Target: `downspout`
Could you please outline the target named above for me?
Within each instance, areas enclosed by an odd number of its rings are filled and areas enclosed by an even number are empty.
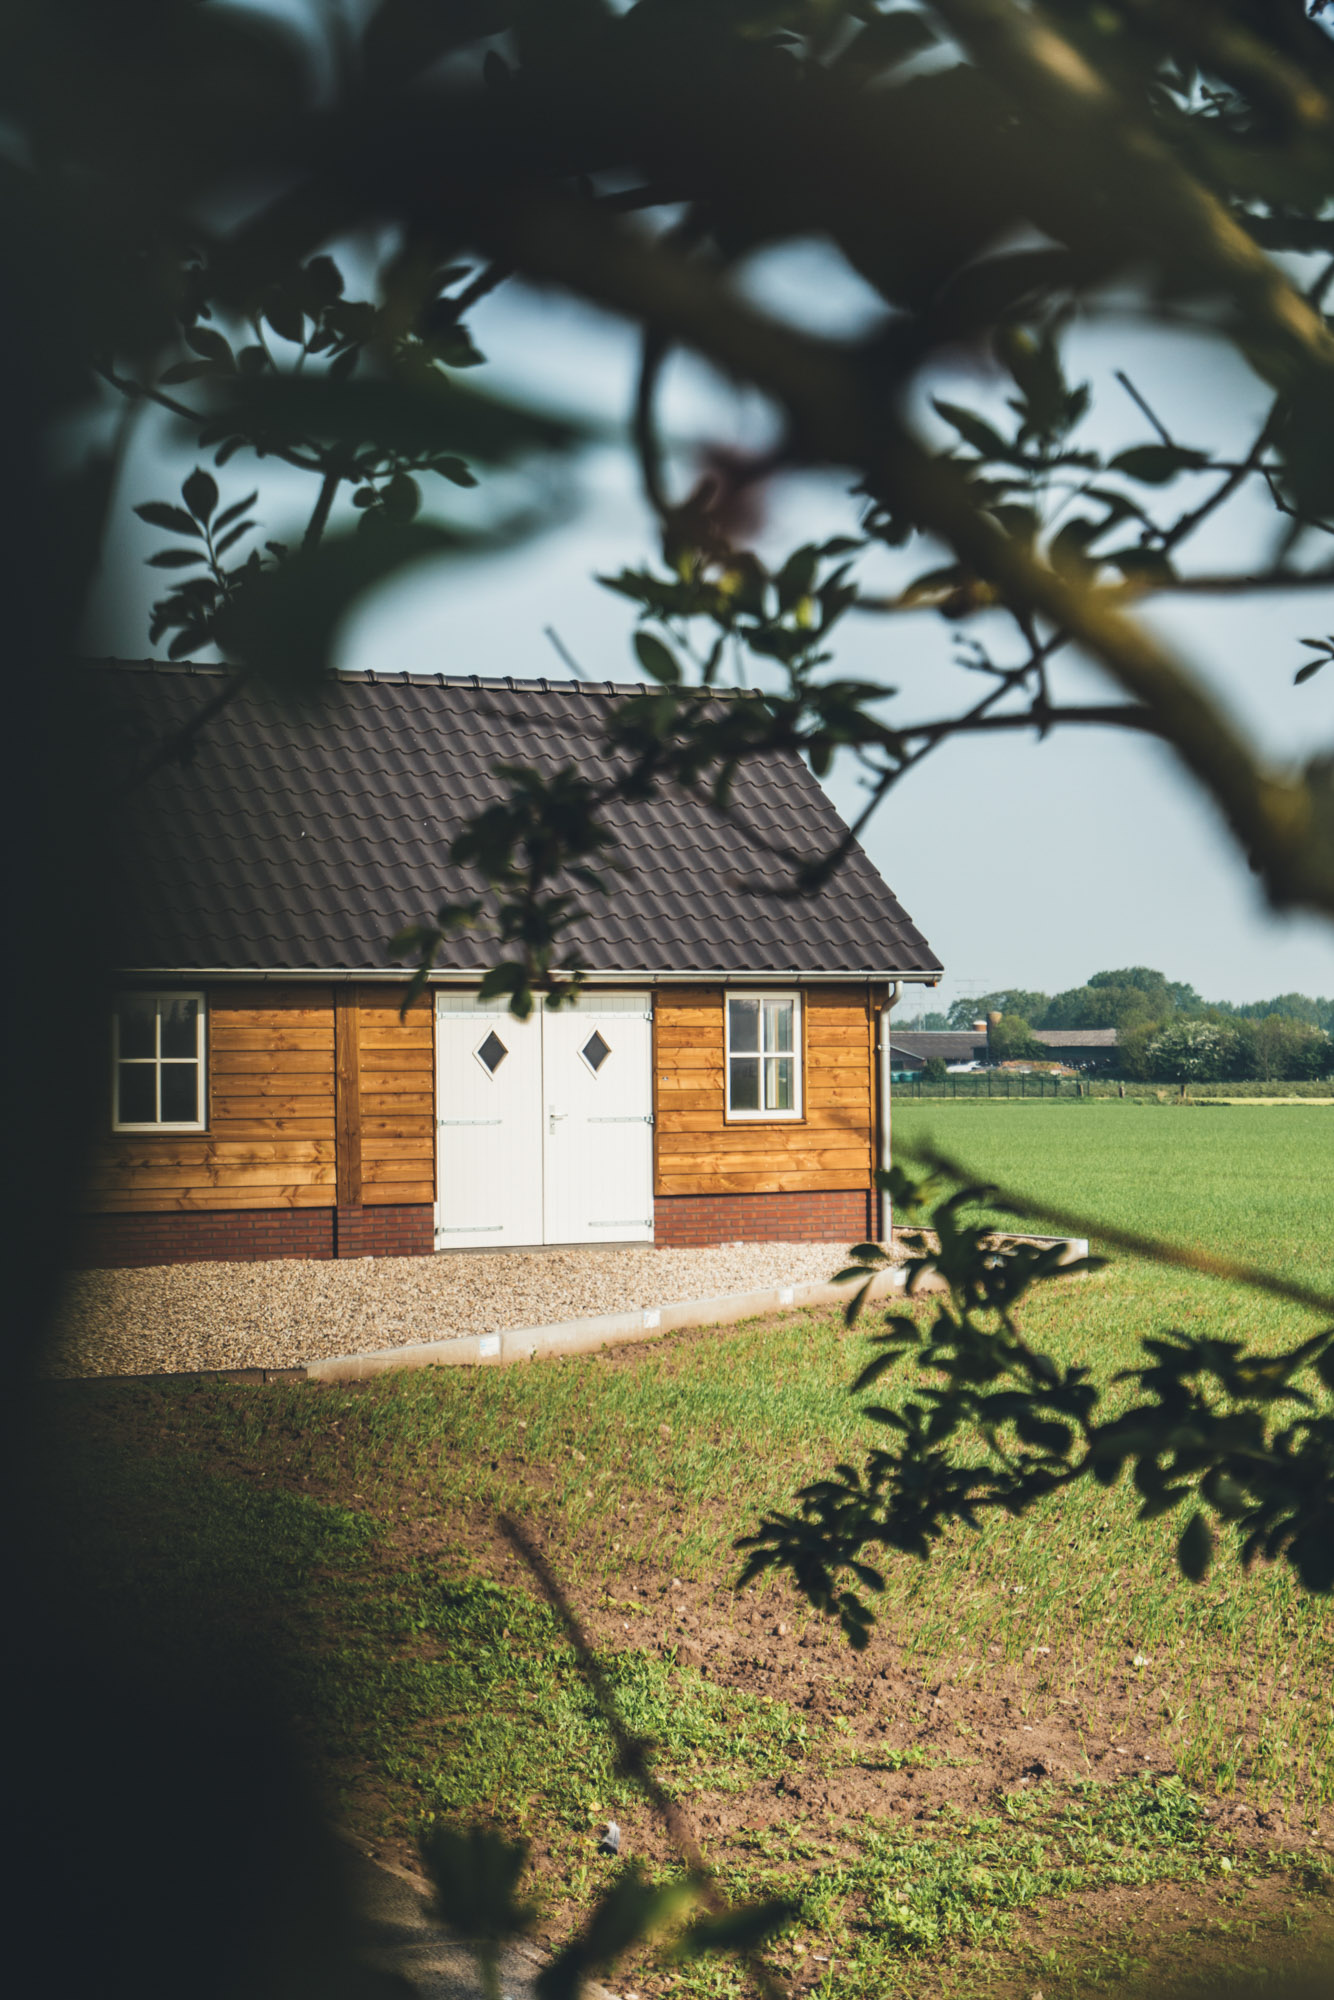
[[[901,982],[896,979],[889,983],[885,1001],[879,1012],[878,1068],[878,1089],[879,1171],[887,1175],[891,1164],[891,1076],[892,1064],[890,1019],[892,1010],[900,998]],[[892,1239],[892,1202],[887,1188],[882,1187],[879,1196],[879,1215],[878,1240],[888,1249]]]

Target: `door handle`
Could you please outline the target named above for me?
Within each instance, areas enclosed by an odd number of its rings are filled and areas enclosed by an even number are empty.
[[[554,1135],[556,1123],[566,1118],[570,1114],[557,1112],[554,1106],[549,1106],[548,1116],[549,1120],[549,1134]]]

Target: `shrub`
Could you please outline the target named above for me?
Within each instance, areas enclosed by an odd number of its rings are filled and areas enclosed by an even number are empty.
[[[1328,1074],[1334,1066],[1334,1045],[1326,1032],[1298,1020],[1274,1014],[1254,1024],[1246,1024],[1252,1031],[1254,1058],[1252,1074],[1263,1079],[1314,1080]]]
[[[1159,1030],[1145,1043],[1144,1056],[1149,1075],[1156,1080],[1179,1083],[1220,1081],[1235,1075],[1243,1059],[1242,1037],[1232,1026],[1217,1022],[1186,1019],[1175,1022]]]
[[[1035,1039],[1027,1019],[1016,1013],[1003,1013],[999,1021],[991,1024],[988,1039],[988,1049],[990,1060],[995,1063],[1017,1060],[1050,1058],[1050,1052]]]

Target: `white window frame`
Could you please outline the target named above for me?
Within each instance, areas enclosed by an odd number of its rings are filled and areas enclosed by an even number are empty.
[[[206,1003],[204,992],[171,990],[151,991],[128,991],[115,995],[111,1020],[111,1129],[118,1133],[173,1133],[202,1132],[207,1130],[208,1090],[206,1055]],[[152,1058],[130,1059],[147,1066],[151,1060],[156,1079],[155,1096],[159,1111],[161,1104],[161,1074],[164,1063],[191,1062],[197,1065],[199,1118],[194,1121],[123,1121],[118,1118],[120,1063],[119,1037],[121,1006],[127,1000],[155,1002],[155,1053]],[[160,1005],[164,1002],[194,1001],[196,1005],[196,1055],[192,1058],[162,1058]]]
[[[799,991],[763,989],[757,991],[724,989],[725,1054],[724,1059],[724,1092],[725,1116],[729,1122],[801,1122],[804,1117],[804,1026],[802,996]],[[794,1067],[794,1106],[788,1110],[750,1109],[734,1109],[731,1100],[731,1085],[733,1052],[731,1044],[731,1004],[733,1000],[788,1001],[793,1005],[793,1048],[789,1051],[766,1051],[763,1047],[763,1025],[760,1032],[761,1047],[759,1051],[736,1051],[739,1057],[758,1057],[762,1064],[766,1055],[791,1055]],[[760,1019],[762,1025],[764,1018],[761,1006]]]

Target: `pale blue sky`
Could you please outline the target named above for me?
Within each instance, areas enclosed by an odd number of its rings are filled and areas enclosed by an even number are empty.
[[[1334,928],[1320,920],[1270,914],[1210,806],[1155,744],[1102,731],[1064,734],[1040,746],[1020,737],[954,743],[911,775],[882,809],[866,841],[871,855],[948,966],[942,998],[1004,985],[1061,989],[1104,967],[1147,962],[1213,996],[1242,1001],[1290,989],[1334,991]],[[627,452],[611,441],[587,454],[560,527],[515,551],[464,565],[429,565],[370,600],[343,632],[341,664],[380,669],[558,676],[565,672],[543,629],[553,625],[588,676],[633,679],[632,607],[595,584],[594,575],[652,559],[656,538]],[[1334,592],[1252,600],[1162,600],[1152,615],[1275,757],[1303,755],[1334,738],[1334,670],[1302,690],[1291,686],[1300,635],[1334,629]],[[1094,380],[1099,410],[1090,433],[1101,444],[1144,441],[1148,428],[1110,378],[1126,367],[1187,443],[1240,441],[1263,397],[1239,364],[1201,340],[1109,321],[1074,342],[1074,372]],[[622,327],[563,298],[509,288],[479,309],[472,327],[498,381],[555,406],[582,410],[612,427],[623,425],[635,369],[635,342]],[[156,574],[140,567],[153,539],[127,515],[132,501],[168,495],[186,468],[150,423],[127,460],[123,507],[107,551],[105,590],[95,624],[101,644],[130,658],[147,654],[145,616]],[[893,619],[848,618],[841,629],[837,667],[900,687],[903,716],[944,713],[969,690],[951,662],[953,635],[936,614]],[[866,318],[871,302],[832,259],[815,248],[765,260],[750,271],[751,290],[773,309],[826,333],[850,330]],[[769,433],[769,412],[695,363],[674,364],[664,404],[666,426],[684,449],[703,440],[756,445]],[[766,555],[846,527],[854,517],[835,480],[803,478],[776,491],[760,547]],[[225,473],[224,500],[261,484],[271,497],[267,531],[290,530],[306,484],[236,459]],[[1258,559],[1269,517],[1241,507],[1197,551],[1202,568]],[[954,379],[945,392],[983,407],[998,400],[998,384]],[[1074,664],[1063,671],[1066,693],[1098,687],[1096,672]],[[850,774],[836,772],[829,789],[848,813],[857,805]]]

